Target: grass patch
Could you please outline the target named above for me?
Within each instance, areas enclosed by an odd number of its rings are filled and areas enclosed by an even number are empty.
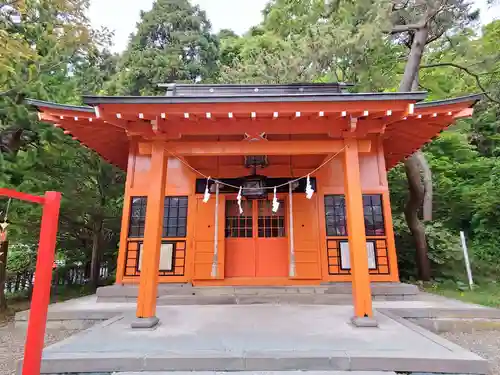
[[[446,282],[444,283],[431,283],[423,285],[423,289],[428,292],[460,300],[467,302],[491,307],[500,308],[500,285],[496,283],[492,283],[480,285],[475,285],[472,291],[468,289],[468,287],[461,283]]]

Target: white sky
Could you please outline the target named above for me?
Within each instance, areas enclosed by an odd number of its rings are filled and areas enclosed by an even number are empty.
[[[115,32],[113,51],[122,52],[127,46],[129,35],[133,32],[138,21],[140,10],[150,10],[154,0],[91,0],[91,6],[89,14],[93,27],[105,26]],[[230,29],[241,35],[252,27],[260,22],[262,17],[261,12],[268,0],[190,0],[205,10],[215,32],[221,29]],[[486,0],[474,0],[475,4],[482,9],[482,22],[487,23],[500,17],[500,4],[488,9],[486,5]]]

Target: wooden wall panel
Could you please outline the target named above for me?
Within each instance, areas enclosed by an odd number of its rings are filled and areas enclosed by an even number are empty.
[[[207,203],[203,202],[202,197],[197,197],[196,202],[196,212],[194,234],[194,241],[193,279],[198,280],[206,280],[213,279],[211,273],[214,250],[215,218],[215,196],[213,193]],[[224,237],[224,219],[225,197],[220,194],[219,201],[219,208],[218,253],[218,274],[217,279],[224,279],[224,274],[225,239]]]
[[[315,194],[311,200],[307,199],[304,194],[293,194],[294,243],[296,264],[296,278],[301,279],[321,279],[321,267],[318,223],[317,208],[318,203],[317,199],[319,195]]]

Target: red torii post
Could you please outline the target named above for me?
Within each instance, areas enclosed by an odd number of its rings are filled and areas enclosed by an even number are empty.
[[[55,249],[61,197],[61,193],[52,191],[46,192],[44,196],[36,196],[4,188],[0,188],[0,195],[33,203],[41,204],[43,207],[39,243],[35,273],[35,280],[31,302],[23,363],[22,375],[40,375],[42,354],[44,343],[48,306],[50,302],[50,294],[52,274],[52,270],[55,254]]]

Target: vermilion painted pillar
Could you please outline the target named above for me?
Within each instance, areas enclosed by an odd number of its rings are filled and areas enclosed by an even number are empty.
[[[140,279],[138,301],[136,315],[138,319],[132,323],[132,328],[149,328],[154,326],[158,323],[158,319],[155,315],[160,257],[160,250],[162,233],[165,189],[167,174],[168,158],[164,143],[155,141],[152,146],[151,166],[148,176],[150,186],[147,196],[146,218]]]
[[[121,228],[119,249],[117,261],[116,280],[116,284],[122,284],[125,272],[126,258],[128,244],[127,241],[129,232],[131,199],[130,194],[133,181],[135,165],[136,141],[132,138],[130,142],[128,163],[126,180],[125,184],[124,199],[122,214]]]
[[[55,250],[61,194],[57,192],[47,192],[44,197],[43,210],[37,259],[35,274],[35,279],[32,296],[30,310],[24,356],[22,375],[36,375],[40,374],[40,370],[47,316],[51,288],[52,270],[55,254]]]
[[[354,307],[354,315],[352,322],[357,326],[376,326],[377,324],[373,318],[373,314],[369,276],[368,259],[366,244],[364,217],[359,163],[358,142],[356,139],[345,139],[344,164],[344,178],[346,205],[346,212],[352,281],[352,288]]]

